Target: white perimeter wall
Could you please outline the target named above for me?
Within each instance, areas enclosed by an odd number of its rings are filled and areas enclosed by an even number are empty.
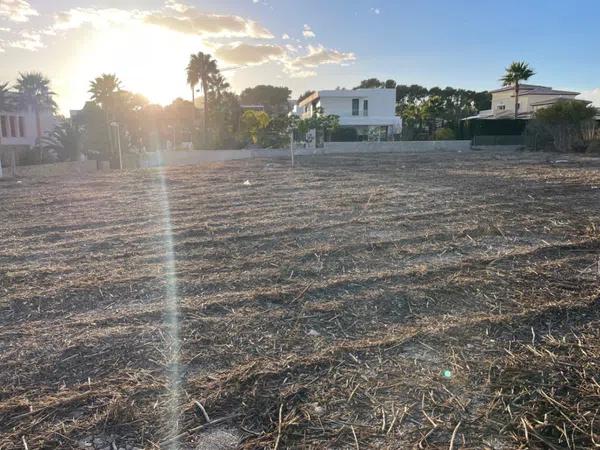
[[[455,152],[471,150],[471,140],[451,141],[408,141],[386,142],[351,142],[327,143],[325,148],[314,149],[296,148],[293,152],[297,156],[356,153],[415,152],[440,151],[448,151]],[[153,167],[162,165],[171,166],[178,166],[243,159],[278,157],[290,157],[290,149],[261,149],[259,150],[203,150],[148,153],[142,165],[146,167]]]

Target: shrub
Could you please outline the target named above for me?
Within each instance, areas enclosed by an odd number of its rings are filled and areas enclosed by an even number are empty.
[[[595,140],[591,142],[590,143],[587,148],[587,152],[590,153],[597,155],[600,155],[600,140]]]
[[[566,152],[571,151],[584,151],[588,143],[593,139],[595,126],[594,117],[597,113],[596,109],[583,102],[574,100],[567,100],[558,102],[546,108],[536,111],[535,118],[553,139],[554,146],[557,150]]]
[[[452,129],[448,128],[440,128],[435,131],[434,135],[434,139],[437,140],[454,140],[456,139],[456,135],[454,131]]]

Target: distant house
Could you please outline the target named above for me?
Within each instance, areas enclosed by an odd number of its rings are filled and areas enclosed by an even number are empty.
[[[592,102],[575,98],[581,93],[573,91],[557,90],[547,86],[522,84],[519,90],[519,100],[518,115],[515,120],[515,93],[514,86],[507,86],[491,91],[492,97],[491,109],[479,111],[477,115],[465,118],[461,122],[460,136],[464,138],[472,138],[473,142],[522,144],[524,138],[522,136],[530,119],[532,119],[537,111],[563,101],[577,101],[588,105]]]
[[[36,120],[36,116],[33,109],[29,108],[25,110],[0,111],[0,146],[5,147],[30,147],[35,146],[39,137],[43,136],[54,128],[56,124],[56,118],[51,112],[43,111],[40,114],[40,127],[41,136],[38,136]]]
[[[297,104],[293,112],[303,119],[312,117],[321,107],[325,115],[335,115],[339,116],[340,127],[354,128],[357,132],[359,137],[366,138],[370,131],[378,130],[382,136],[389,138],[400,133],[402,126],[402,119],[395,115],[396,103],[396,89],[356,89],[354,90],[326,90],[318,91],[307,97]]]
[[[528,120],[540,109],[547,107],[561,101],[570,100],[575,100],[583,102],[587,104],[592,103],[585,100],[577,100],[576,97],[581,93],[572,91],[555,90],[551,87],[536,85],[522,84],[519,90],[519,110],[518,119]],[[490,92],[492,95],[492,109],[481,111],[475,116],[469,117],[468,119],[489,119],[493,120],[508,119],[514,119],[515,107],[515,91],[513,86],[507,86]]]
[[[38,134],[36,116],[32,108],[24,110],[0,111],[0,157],[2,162],[5,166],[14,165],[17,158],[18,152],[28,149],[36,145],[38,138]],[[40,126],[41,136],[54,129],[56,122],[55,116],[51,113],[43,110],[40,114]]]

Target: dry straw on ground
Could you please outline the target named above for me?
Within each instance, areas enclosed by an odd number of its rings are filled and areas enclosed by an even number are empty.
[[[183,448],[200,448],[238,440],[239,448],[443,448],[447,449],[588,448],[600,445],[600,340],[600,161],[578,157],[567,163],[552,163],[546,155],[474,153],[391,154],[301,158],[292,172],[285,161],[242,161],[207,167],[165,169],[166,193],[157,170],[104,174],[83,180],[31,179],[0,184],[0,449],[75,448],[85,445],[120,448],[167,448],[177,440]],[[174,322],[180,339],[179,370],[173,365]],[[168,216],[170,220],[175,270],[168,264]],[[167,305],[176,279],[178,312]],[[173,391],[180,395],[173,410]]]

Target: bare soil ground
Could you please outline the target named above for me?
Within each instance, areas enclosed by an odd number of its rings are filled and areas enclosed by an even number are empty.
[[[103,174],[82,180],[49,178],[0,181],[0,449],[77,448],[331,448],[560,449],[593,448],[600,440],[600,159],[564,157],[545,154],[472,152],[354,155],[301,158],[293,171],[285,160],[232,162],[219,165]]]

